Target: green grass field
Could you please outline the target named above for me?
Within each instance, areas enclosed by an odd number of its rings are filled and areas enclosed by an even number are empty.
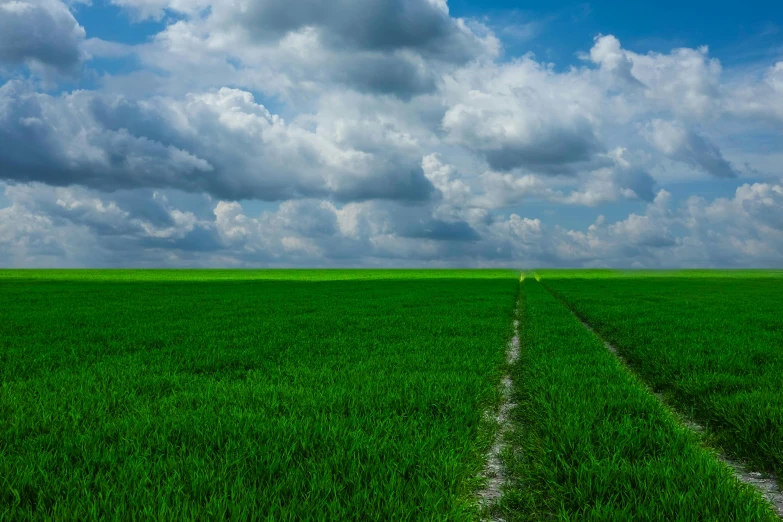
[[[522,353],[514,371],[518,404],[512,441],[517,451],[506,453],[506,462],[512,476],[511,487],[498,511],[505,520],[666,521],[772,521],[778,519],[767,504],[747,486],[739,483],[726,466],[718,462],[636,378],[627,371],[593,334],[538,282],[527,278],[523,284]]]
[[[778,520],[770,505],[718,460],[712,448],[720,448],[760,469],[779,473],[783,432],[783,315],[778,313],[783,271],[535,271],[521,281],[517,270],[0,270],[0,520],[480,520],[489,513],[507,520]],[[487,511],[477,501],[487,454],[498,432],[491,415],[503,400],[498,385],[506,373],[513,379],[513,407],[502,457],[506,469],[502,500]],[[664,393],[668,402],[708,426],[706,437],[691,433],[644,385]],[[509,367],[506,351],[518,302],[520,306],[521,357]],[[601,337],[613,342],[632,367],[626,369],[576,317],[587,320]]]
[[[38,281],[119,282],[144,282],[201,281],[205,282],[270,280],[275,281],[334,281],[381,280],[464,279],[505,279],[519,277],[519,271],[502,269],[489,270],[455,269],[435,269],[419,270],[397,269],[287,269],[261,270],[213,269],[166,270],[162,269],[53,269],[38,270],[0,269],[0,281],[22,280],[28,282]]]
[[[575,312],[589,323],[605,338],[613,343],[634,368],[656,391],[663,392],[670,402],[705,426],[711,442],[736,458],[748,462],[753,468],[783,477],[783,289],[783,280],[776,272],[767,277],[761,271],[749,276],[743,271],[732,277],[706,277],[701,273],[688,277],[638,277],[631,279],[580,279],[543,276],[542,281],[566,301]]]
[[[261,515],[268,520],[468,520],[475,511],[471,488],[480,469],[489,440],[481,435],[482,411],[497,401],[496,384],[518,292],[517,272],[492,273],[489,278],[432,278],[432,274],[408,273],[408,278],[338,281],[265,280],[238,272],[238,278],[213,283],[199,273],[196,281],[168,271],[157,276],[122,273],[119,282],[102,275],[55,281],[46,273],[3,280],[0,290],[3,314],[0,332],[1,373],[0,518],[4,520],[66,520],[128,519],[131,513],[155,520],[253,519]]]

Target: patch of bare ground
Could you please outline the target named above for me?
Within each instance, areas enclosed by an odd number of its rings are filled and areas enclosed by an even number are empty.
[[[497,503],[502,495],[502,489],[506,479],[504,467],[501,458],[501,454],[505,448],[505,436],[509,429],[509,414],[516,405],[513,401],[512,396],[513,384],[509,368],[500,383],[501,403],[497,411],[493,416],[498,427],[493,444],[489,451],[485,468],[481,476],[486,479],[486,485],[477,493],[480,506],[488,509],[484,510],[489,513],[491,507]],[[513,324],[514,328],[514,334],[508,345],[507,352],[507,362],[509,367],[518,360],[520,351],[519,320],[515,319]],[[504,522],[502,518],[489,518],[493,521]]]

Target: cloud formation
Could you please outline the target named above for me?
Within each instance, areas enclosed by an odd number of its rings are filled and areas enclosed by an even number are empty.
[[[11,81],[0,88],[0,139],[5,144],[0,151],[0,162],[8,180],[23,182],[37,181],[55,185],[77,184],[108,191],[135,188],[174,188],[195,192],[205,192],[219,198],[275,200],[320,196],[345,200],[383,198],[422,201],[428,199],[432,188],[418,164],[418,159],[402,148],[372,149],[338,142],[335,136],[289,124],[257,103],[249,92],[226,88],[217,91],[189,95],[186,99],[152,98],[140,102],[84,91],[55,96],[32,92],[23,82]]]
[[[73,73],[84,57],[80,47],[85,38],[85,30],[76,20],[66,5],[59,0],[0,0],[0,66],[27,65],[48,67],[60,73]]]
[[[736,169],[725,159],[716,145],[709,140],[692,129],[687,129],[676,122],[654,119],[646,125],[643,131],[643,135],[654,148],[668,157],[691,165],[717,177],[724,178],[732,178],[738,175]]]
[[[480,21],[453,17],[445,0],[300,0],[295,7],[279,0],[241,1],[111,0],[136,20],[157,20],[163,29],[138,44],[120,44],[87,35],[67,5],[57,0],[0,0],[0,178],[7,202],[0,209],[0,264],[242,266],[261,265],[526,266],[770,266],[783,262],[783,197],[773,147],[783,122],[783,62],[766,64],[758,75],[736,74],[711,56],[707,47],[673,49],[666,53],[629,51],[614,35],[597,35],[571,67],[557,66],[529,53],[513,57],[503,55],[502,38]],[[680,183],[736,183],[717,197],[687,196],[678,189]],[[36,70],[84,80],[83,89],[41,87]],[[118,59],[127,67],[98,74],[91,66]],[[594,217],[577,226],[567,216],[581,206]]]
[[[125,266],[168,263],[180,266],[252,266],[256,264],[311,266],[462,266],[467,262],[479,266],[607,266],[662,268],[682,266],[775,267],[783,253],[783,185],[758,183],[741,185],[732,197],[709,200],[695,196],[675,205],[669,193],[662,189],[643,211],[611,223],[602,216],[583,230],[562,228],[554,220],[524,218],[516,214],[449,224],[419,215],[407,215],[396,212],[392,203],[374,202],[349,203],[341,206],[318,200],[286,201],[276,210],[249,216],[240,203],[217,201],[210,217],[174,207],[162,193],[132,192],[124,195],[124,203],[84,189],[53,188],[41,185],[6,187],[6,195],[13,203],[0,211],[0,237],[7,264],[23,266],[30,260],[62,266],[83,264],[91,254],[98,264],[111,265],[119,251],[125,253]],[[139,209],[145,206],[156,207],[156,218]]]

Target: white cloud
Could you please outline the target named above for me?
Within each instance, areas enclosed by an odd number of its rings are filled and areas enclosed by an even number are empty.
[[[120,7],[124,8],[130,12],[136,20],[142,20],[149,19],[160,20],[165,16],[167,11],[179,14],[183,14],[192,16],[196,15],[208,7],[212,4],[211,0],[110,0],[111,3]]]
[[[505,264],[655,266],[686,264],[773,264],[781,260],[781,188],[775,177],[776,151],[737,145],[736,134],[773,144],[783,118],[783,63],[772,64],[758,78],[726,72],[704,47],[660,53],[631,52],[613,35],[598,35],[578,67],[561,69],[530,54],[501,61],[500,39],[482,22],[451,17],[446,0],[301,0],[295,7],[280,0],[210,2],[206,0],[112,0],[135,18],[160,20],[165,28],[142,44],[130,45],[87,37],[65,4],[55,0],[0,0],[0,75],[23,78],[29,68],[76,75],[87,58],[118,59],[140,64],[134,72],[88,76],[102,85],[99,89],[41,93],[32,78],[0,84],[0,174],[9,183],[0,236],[10,253],[0,263],[89,263],[89,251],[99,263],[247,264],[488,265]],[[767,182],[742,185],[733,197],[673,204],[666,184],[688,179],[739,178],[738,184],[762,179]],[[605,208],[620,200],[635,200],[646,209],[610,223],[604,218],[584,227],[564,228],[556,215],[574,205]],[[247,200],[272,202],[279,208],[254,214]],[[525,215],[532,202],[553,212],[548,218]],[[515,37],[543,28],[532,19]]]
[[[668,54],[655,53],[639,54],[623,49],[617,39],[611,35],[597,37],[594,46],[586,58],[599,65],[602,70],[623,81],[633,95],[645,104],[640,107],[650,110],[671,110],[676,116],[688,119],[702,119],[711,117],[720,110],[720,77],[722,70],[719,60],[708,58],[708,49],[705,45],[697,49],[683,48],[676,49]]]
[[[80,47],[85,38],[85,30],[76,20],[65,3],[59,0],[0,0],[0,66],[26,64],[32,67],[45,67],[60,73],[72,74],[84,57]]]
[[[449,107],[443,118],[442,125],[449,140],[483,155],[493,169],[504,171],[520,168],[555,174],[568,172],[595,159],[606,148],[599,137],[596,111],[601,94],[580,72],[556,73],[527,56],[513,63],[501,65],[485,65],[463,69],[448,78],[444,95]]]
[[[0,161],[5,167],[7,180],[45,182],[56,185],[78,184],[108,190],[139,187],[162,188],[166,187],[208,192],[218,197],[276,200],[306,196],[333,196],[339,199],[399,198],[415,201],[428,199],[431,188],[419,165],[419,157],[402,148],[384,147],[353,147],[348,139],[339,143],[328,133],[288,124],[255,101],[249,92],[225,88],[216,91],[189,95],[186,99],[154,98],[139,102],[83,91],[57,97],[31,92],[20,82],[12,81],[0,88],[0,139],[8,145],[0,150]]]
[[[216,77],[256,89],[260,89],[293,99],[314,97],[327,85],[408,99],[414,95],[434,91],[441,73],[472,60],[490,58],[499,54],[499,41],[480,24],[467,25],[463,20],[450,17],[441,3],[424,0],[341,0],[337,2],[318,0],[302,0],[296,10],[281,0],[264,0],[256,2],[229,1],[212,4],[209,10],[189,11],[185,19],[169,24],[150,45],[140,46],[139,54],[143,61],[154,67],[187,73],[187,80],[196,75],[201,82],[208,84]],[[173,83],[186,82],[185,77],[179,76]],[[171,4],[170,10],[183,12]],[[127,3],[140,4],[134,0]]]
[[[92,58],[100,57],[101,58],[118,58],[132,56],[134,52],[134,46],[105,40],[98,38],[89,38],[84,41],[81,47],[87,57]]]
[[[779,126],[783,121],[783,62],[777,62],[765,70],[763,78],[758,82],[749,81],[745,78],[733,84],[726,98],[726,109],[730,114],[745,118],[752,118],[755,122],[764,121],[772,122]]]
[[[695,196],[675,206],[669,193],[662,189],[643,211],[611,223],[601,215],[593,224],[579,229],[564,229],[553,219],[527,218],[515,212],[470,224],[474,237],[461,237],[467,225],[448,226],[427,216],[427,212],[401,212],[398,204],[378,202],[351,203],[341,206],[315,199],[286,202],[276,210],[249,217],[239,202],[216,202],[211,217],[177,209],[161,193],[131,192],[122,203],[90,191],[41,186],[7,186],[6,196],[12,204],[0,210],[0,251],[6,252],[3,264],[68,265],[112,264],[115,252],[125,252],[124,264],[171,264],[189,266],[196,260],[203,265],[286,265],[339,266],[370,265],[410,266],[414,265],[457,266],[469,263],[480,266],[573,266],[666,267],[689,266],[777,266],[783,259],[783,186],[776,184],[747,184],[739,187],[733,197],[708,200]],[[145,204],[158,209],[158,214],[150,213]]]
[[[682,125],[676,122],[654,119],[642,128],[642,135],[659,151],[670,158],[683,162],[717,177],[726,178],[737,177],[738,173],[732,164],[725,159],[716,145],[707,138],[692,129],[687,129]]]

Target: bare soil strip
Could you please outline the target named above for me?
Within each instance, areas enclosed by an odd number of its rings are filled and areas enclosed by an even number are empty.
[[[779,517],[783,520],[783,492],[778,486],[776,477],[749,470],[743,463],[732,459],[716,449],[711,448],[716,457],[734,471],[740,481],[753,487],[772,505]],[[701,433],[706,430],[703,426],[679,412],[666,402],[662,394],[654,392],[633,370],[626,359],[618,352],[617,348],[603,338],[585,321],[568,306],[566,302],[544,285],[548,292],[566,306],[585,328],[592,332],[618,360],[628,372],[635,376],[648,390],[654,396],[679,420],[680,424],[694,432]]]
[[[512,399],[512,389],[513,385],[509,369],[500,382],[501,402],[500,406],[494,417],[498,427],[495,439],[489,452],[486,465],[482,475],[487,481],[486,486],[477,493],[480,506],[489,508],[497,503],[502,494],[502,487],[506,479],[505,472],[500,456],[505,446],[505,436],[509,429],[509,414],[516,405]],[[520,348],[519,327],[519,319],[514,319],[514,334],[508,345],[507,352],[507,362],[510,367],[518,360]],[[501,522],[503,519],[491,519]],[[515,312],[518,317],[519,309]]]

